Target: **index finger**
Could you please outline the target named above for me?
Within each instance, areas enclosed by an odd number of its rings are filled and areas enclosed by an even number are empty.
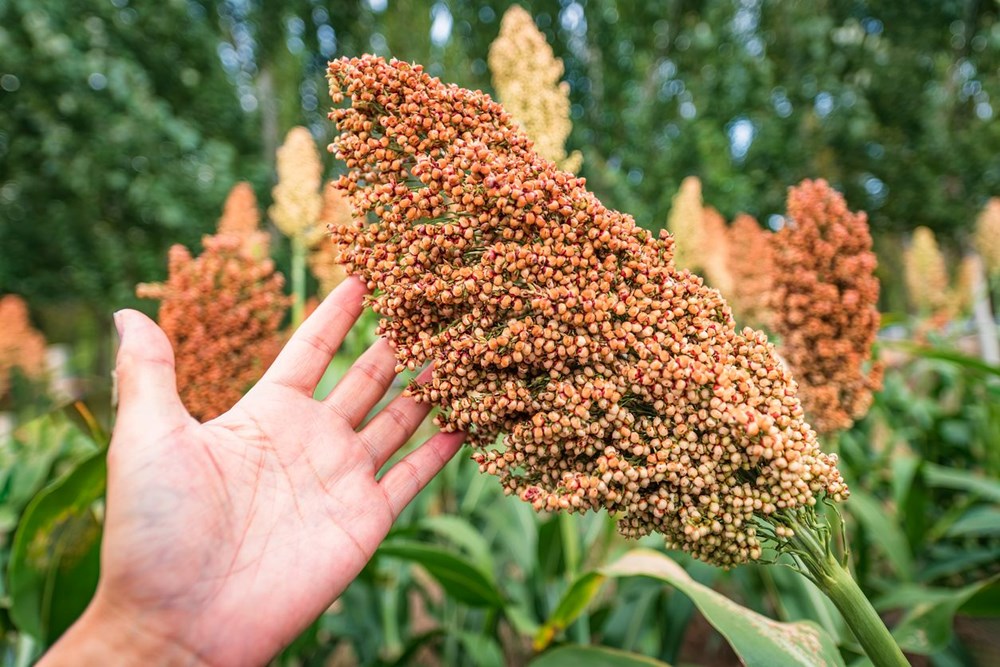
[[[363,298],[368,292],[366,285],[358,278],[352,276],[341,283],[299,327],[263,376],[261,381],[290,387],[311,397],[322,376],[346,335],[363,311]]]

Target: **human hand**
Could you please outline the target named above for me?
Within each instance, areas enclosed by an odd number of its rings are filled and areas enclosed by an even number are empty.
[[[259,383],[226,414],[200,425],[184,408],[177,394],[172,349],[161,329],[137,311],[122,311],[115,317],[122,337],[117,364],[120,399],[117,421],[108,455],[107,508],[99,588],[87,611],[42,661],[49,664],[89,662],[87,656],[133,664],[139,656],[163,664],[249,665],[265,663],[320,615],[362,570],[400,512],[460,448],[462,433],[438,433],[376,479],[376,474],[419,425],[430,407],[401,396],[357,430],[394,380],[395,359],[390,345],[381,339],[363,354],[327,398],[314,401],[312,392],[346,334],[361,312],[365,286],[351,278],[330,295],[297,331]]]

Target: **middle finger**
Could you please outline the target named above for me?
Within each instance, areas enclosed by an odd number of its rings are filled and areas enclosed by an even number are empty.
[[[386,393],[396,376],[395,370],[396,360],[391,344],[381,337],[359,357],[341,380],[323,401],[348,421],[353,430],[361,424],[365,417]]]

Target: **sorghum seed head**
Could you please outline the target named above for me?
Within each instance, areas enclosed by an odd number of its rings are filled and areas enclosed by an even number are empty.
[[[753,521],[779,508],[810,506],[818,494],[846,498],[847,490],[832,458],[822,453],[803,416],[792,380],[761,332],[738,331],[720,294],[674,264],[674,241],[667,233],[656,237],[637,226],[631,217],[604,207],[579,179],[541,158],[509,115],[486,95],[443,84],[415,65],[366,56],[330,62],[328,73],[334,102],[351,101],[330,113],[340,133],[331,148],[349,169],[337,184],[351,197],[356,220],[333,228],[346,267],[373,288],[372,307],[381,317],[379,333],[393,341],[401,367],[434,366],[430,381],[407,390],[416,398],[442,407],[437,423],[445,430],[467,430],[481,471],[498,476],[505,491],[545,510],[585,511],[605,508],[618,513],[620,531],[632,537],[655,532],[698,557],[727,567],[760,557]]]
[[[806,416],[817,431],[826,432],[847,428],[868,410],[874,393],[881,385],[881,365],[872,362],[871,353],[881,318],[876,307],[880,285],[874,273],[877,264],[865,213],[850,212],[843,197],[823,180],[806,180],[788,191],[787,224],[774,235],[774,261],[769,305],[771,326],[781,337],[780,351],[796,380]]]

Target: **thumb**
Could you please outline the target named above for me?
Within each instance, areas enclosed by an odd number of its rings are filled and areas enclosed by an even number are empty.
[[[118,423],[131,423],[146,429],[164,426],[171,428],[188,417],[177,391],[174,353],[171,345],[165,334],[153,321],[138,311],[128,309],[116,312],[114,318],[120,341],[115,370],[118,389]]]

